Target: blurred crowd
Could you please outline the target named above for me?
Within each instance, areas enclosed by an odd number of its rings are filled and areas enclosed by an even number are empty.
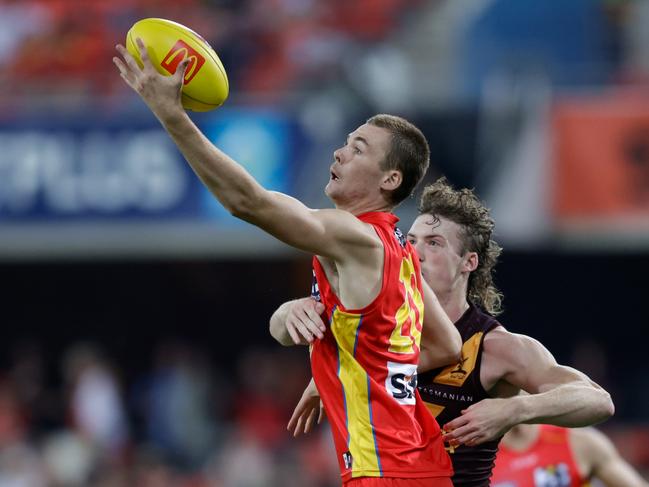
[[[0,0],[0,115],[5,118],[59,108],[83,112],[93,106],[107,112],[122,106],[128,91],[112,64],[116,44],[125,42],[126,33],[136,20],[152,16],[179,21],[200,33],[218,53],[229,75],[232,104],[247,103],[298,107],[304,119],[318,121],[319,131],[346,113],[397,112],[407,116],[473,103],[493,90],[493,83],[507,78],[523,86],[531,79],[562,89],[641,85],[649,81],[649,37],[645,28],[649,14],[649,3],[645,0],[574,0],[557,10],[552,4],[509,0],[246,0],[89,0]]]
[[[177,21],[200,33],[218,52],[237,90],[263,94],[287,90],[306,78],[317,79],[335,68],[343,49],[349,48],[351,42],[370,42],[383,38],[393,29],[409,6],[420,2],[416,0],[362,0],[351,2],[340,0],[324,2],[313,0],[210,0],[180,0],[172,2],[152,0],[0,0],[0,81],[13,93],[37,94],[41,92],[72,93],[76,96],[108,94],[123,88],[119,76],[114,76],[111,59],[115,55],[114,44],[125,42],[126,33],[137,18],[160,17]]]
[[[290,413],[308,378],[308,359],[304,350],[296,354],[258,349],[246,351],[232,370],[214,367],[200,348],[167,341],[156,348],[152,366],[127,380],[121,375],[126,372],[95,345],[88,343],[75,344],[64,354],[59,368],[52,369],[39,345],[29,344],[16,347],[0,385],[0,485],[7,487],[240,487],[304,486],[323,487],[337,485],[337,467],[329,432],[324,426],[315,434],[296,440],[285,430]]]

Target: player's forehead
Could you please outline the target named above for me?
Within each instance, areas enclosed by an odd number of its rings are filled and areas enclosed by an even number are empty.
[[[436,235],[442,236],[443,237],[450,241],[454,241],[458,239],[461,228],[457,223],[447,218],[439,216],[427,214],[421,214],[416,218],[411,227],[408,234],[416,238],[424,238]]]
[[[387,129],[373,125],[365,123],[348,134],[348,140],[353,141],[355,140],[365,144],[372,148],[383,149],[387,149],[390,138],[390,133]]]

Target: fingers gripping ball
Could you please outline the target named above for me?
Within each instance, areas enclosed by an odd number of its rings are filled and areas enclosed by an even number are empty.
[[[142,67],[140,56],[136,43],[138,37],[143,40],[152,63],[159,73],[172,76],[183,59],[189,58],[189,63],[186,70],[182,90],[182,104],[185,109],[196,111],[209,111],[222,105],[228,96],[229,86],[227,75],[218,55],[202,37],[187,27],[172,21],[156,18],[148,18],[137,21],[127,33],[126,48]]]

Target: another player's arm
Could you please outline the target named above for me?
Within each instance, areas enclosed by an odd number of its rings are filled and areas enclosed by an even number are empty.
[[[285,346],[300,345],[308,345],[316,338],[320,339],[324,337],[325,326],[320,316],[324,309],[324,305],[310,297],[289,301],[284,303],[275,311],[271,317],[269,325],[270,333],[279,343]]]
[[[610,394],[578,370],[558,364],[549,351],[537,341],[527,336],[510,333],[503,329],[496,329],[488,334],[483,345],[482,367],[488,366],[502,371],[500,375],[501,380],[528,393],[508,398],[485,399],[463,410],[461,416],[444,425],[444,429],[451,432],[446,436],[449,441],[472,446],[499,437],[515,424],[524,423],[543,423],[569,427],[588,426],[605,420],[615,413]]]
[[[456,327],[445,312],[435,294],[426,282],[422,279],[423,297],[424,305],[423,328],[421,339],[420,354],[418,372],[423,372],[446,365],[457,363],[461,360],[461,353],[462,341],[461,336]]]
[[[527,336],[510,333],[503,330],[488,334],[484,344],[484,349],[490,356],[497,355],[506,365],[506,372],[503,376],[503,380],[529,393],[508,399],[508,409],[515,423],[543,423],[569,427],[589,426],[604,421],[614,414],[614,406],[609,393],[583,373],[573,368],[558,364],[550,352],[539,341]]]
[[[356,254],[361,255],[365,248],[381,245],[378,237],[350,213],[337,210],[311,210],[297,200],[286,195],[266,190],[241,166],[211,143],[191,120],[181,105],[180,98],[183,75],[188,61],[181,62],[174,76],[167,77],[155,72],[143,43],[138,39],[137,44],[144,67],[140,69],[136,61],[122,45],[117,47],[124,60],[113,58],[123,78],[142,98],[162,124],[198,176],[225,208],[235,216],[257,226],[293,247],[333,259],[338,262],[350,256],[350,249],[360,249]]]
[[[596,478],[603,482],[606,487],[649,487],[649,483],[642,478],[619,454],[612,442],[601,432],[593,428],[570,430],[570,440],[572,449],[579,464],[586,466],[588,476]]]

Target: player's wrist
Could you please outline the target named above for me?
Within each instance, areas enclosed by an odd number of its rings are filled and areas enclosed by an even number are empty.
[[[319,397],[319,392],[316,386],[314,379],[312,378],[309,383],[305,391],[306,394],[307,392],[310,396],[315,397]]]
[[[149,106],[152,111],[159,120],[166,128],[171,130],[179,128],[187,114],[180,103],[171,103],[167,102],[159,105],[150,102]]]
[[[525,423],[534,419],[533,408],[529,400],[530,396],[516,396],[505,400],[507,407],[507,416],[509,419],[509,427],[513,427],[515,424]]]

